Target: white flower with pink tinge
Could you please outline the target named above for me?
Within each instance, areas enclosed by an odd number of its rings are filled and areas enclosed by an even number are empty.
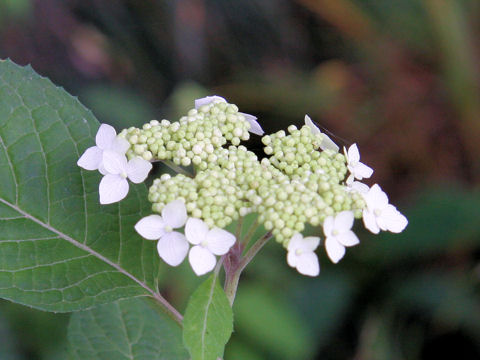
[[[250,125],[249,132],[261,136],[265,133],[264,132],[257,120],[257,117],[253,116],[254,115],[238,112],[245,117],[245,119]],[[195,108],[197,109],[204,105],[206,105],[212,102],[226,102],[225,98],[215,95],[209,96],[195,100]]]
[[[355,234],[351,231],[354,221],[354,215],[352,211],[343,211],[334,216],[328,216],[324,221],[323,226],[323,230],[326,237],[325,246],[327,254],[333,263],[336,263],[342,259],[345,253],[345,248],[359,244],[359,240]]]
[[[378,234],[380,230],[393,232],[394,233],[399,233],[404,230],[408,223],[407,218],[398,211],[394,205],[389,204],[388,196],[384,193],[377,183],[370,188],[368,192],[362,195],[366,203],[366,206],[363,211],[363,220],[365,227],[373,233]]]
[[[320,242],[320,237],[304,237],[298,233],[291,238],[287,248],[288,251],[287,256],[287,262],[289,266],[296,268],[299,273],[309,276],[317,276],[320,271],[320,267],[317,255],[314,252]]]
[[[111,126],[107,124],[101,124],[96,135],[96,145],[88,148],[82,155],[76,164],[86,170],[99,170],[102,175],[108,174],[103,165],[103,155],[104,151],[110,150],[118,153],[124,155],[128,149],[130,145],[128,141],[122,138],[117,136],[115,129]]]

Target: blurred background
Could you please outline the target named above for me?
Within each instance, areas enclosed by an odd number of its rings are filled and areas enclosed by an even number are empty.
[[[283,249],[271,241],[244,272],[235,304],[235,332],[227,348],[225,359],[264,359],[480,359],[480,159],[480,0],[172,0],[0,0],[0,58],[8,57],[22,65],[31,64],[35,70],[80,99],[101,121],[119,128],[140,125],[152,119],[175,119],[193,106],[193,99],[215,93],[238,105],[243,112],[257,115],[267,133],[286,128],[290,123],[301,125],[306,112],[330,133],[339,145],[358,144],[364,161],[376,170],[369,184],[379,183],[410,222],[403,234],[371,236],[359,226],[356,231],[363,244],[349,250],[342,261],[335,266],[321,253],[321,274],[317,279],[303,278],[287,266]],[[68,314],[49,314],[0,301],[0,360],[64,359]],[[176,269],[164,269],[162,287],[169,298],[182,309],[198,281],[186,265]],[[252,149],[261,149],[258,137],[249,143]]]

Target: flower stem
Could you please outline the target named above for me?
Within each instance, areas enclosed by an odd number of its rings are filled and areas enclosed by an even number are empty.
[[[231,306],[233,304],[237,290],[240,276],[243,270],[258,252],[268,241],[272,237],[272,233],[268,232],[253,244],[243,257],[241,256],[245,243],[237,243],[225,257],[224,266],[226,275],[224,289]]]
[[[176,172],[184,175],[188,177],[192,177],[192,174],[187,171],[181,167],[177,165],[171,161],[167,160],[161,160],[165,165],[171,169]]]
[[[258,227],[258,216],[257,216],[249,229],[247,234],[246,235],[242,240],[242,242],[244,245],[246,247],[250,241]]]

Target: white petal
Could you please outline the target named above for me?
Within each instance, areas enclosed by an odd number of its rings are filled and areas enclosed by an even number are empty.
[[[351,186],[354,182],[355,177],[353,176],[355,175],[351,174],[347,177],[346,182],[347,186]]]
[[[227,101],[223,98],[219,96],[213,95],[215,96],[209,96],[195,100],[195,108],[197,109],[204,105],[206,105],[214,101],[218,101],[225,102]]]
[[[354,172],[355,173],[354,175],[357,179],[361,180],[364,178],[370,178],[373,173],[373,169],[366,165],[360,162],[356,164]]]
[[[298,272],[304,275],[311,276],[316,276],[320,273],[320,268],[317,255],[313,252],[309,252],[303,254],[298,257],[296,267]]]
[[[330,258],[333,263],[337,263],[344,256],[345,252],[345,247],[337,241],[331,237],[327,237],[325,241],[325,246],[328,257]]]
[[[264,134],[264,130],[261,128],[260,124],[256,121],[257,119],[257,117],[253,116],[254,115],[239,112],[239,114],[242,114],[245,118],[246,121],[249,122],[250,126],[249,132],[261,136]]]
[[[126,170],[128,177],[133,183],[140,183],[144,181],[148,175],[148,174],[152,168],[152,164],[148,161],[147,161],[140,157],[136,157],[127,162]]]
[[[349,147],[348,152],[348,163],[352,165],[354,165],[359,162],[360,158],[360,156],[358,148],[356,144],[353,144]]]
[[[127,160],[126,156],[111,150],[105,150],[103,153],[103,165],[108,173],[113,174],[122,174],[126,172]]]
[[[182,200],[174,200],[165,206],[162,211],[162,217],[166,225],[167,225],[173,228],[178,228],[182,227],[185,223],[187,219],[187,214],[185,205]]]
[[[125,154],[128,149],[129,149],[130,145],[130,144],[126,139],[116,136],[112,143],[110,150],[117,152],[121,154]]]
[[[165,224],[161,216],[157,215],[149,215],[139,220],[135,226],[135,230],[144,238],[150,240],[157,240],[165,234]]]
[[[305,237],[302,242],[301,244],[301,248],[303,251],[304,252],[313,252],[318,246],[320,242],[320,238],[318,237]]]
[[[103,150],[110,149],[114,140],[116,136],[116,132],[114,128],[111,126],[107,124],[101,124],[98,131],[96,135],[96,144],[99,148]]]
[[[331,150],[335,152],[338,152],[339,150],[339,146],[334,143],[326,134],[322,133],[323,138],[321,143],[320,144],[320,148],[323,150]]]
[[[189,218],[186,223],[185,228],[185,234],[189,242],[194,245],[198,245],[205,240],[209,231],[209,227],[205,222],[200,219],[194,218]]]
[[[206,248],[211,252],[216,255],[225,255],[234,244],[236,240],[235,236],[229,232],[225,230],[218,228],[214,228],[208,232],[206,239]]]
[[[323,227],[324,235],[327,236],[331,236],[334,228],[335,221],[333,216],[329,216],[324,220]]]
[[[359,240],[357,236],[351,230],[337,236],[336,239],[338,242],[344,246],[349,247],[359,244]]]
[[[77,165],[87,170],[95,170],[99,168],[99,164],[101,163],[102,159],[102,155],[103,151],[98,147],[94,146],[89,148],[85,151],[77,162]]]
[[[189,255],[189,261],[194,272],[199,276],[205,274],[209,272],[214,268],[216,263],[216,259],[214,255],[210,251],[198,245],[191,248]]]
[[[106,174],[102,179],[99,186],[100,204],[109,204],[117,202],[123,199],[127,194],[129,189],[129,185],[127,180],[119,176],[120,175]]]
[[[157,245],[157,250],[160,256],[165,262],[171,266],[177,266],[182,263],[186,256],[188,251],[189,246],[183,234],[176,232],[169,232],[164,235],[159,241]]]
[[[368,193],[363,195],[369,209],[373,210],[376,209],[382,209],[388,205],[388,197],[385,192],[384,193],[378,184],[374,184],[370,189]]]
[[[400,213],[394,206],[389,204],[386,208],[382,210],[381,215],[377,219],[377,223],[380,228],[385,231],[387,230],[396,233],[402,232],[408,224],[408,221],[405,216]]]
[[[365,228],[366,228],[370,231],[375,234],[377,234],[381,231],[377,224],[375,215],[370,211],[368,209],[364,209],[363,212],[363,221]]]
[[[102,160],[99,165],[98,169],[101,174],[103,175],[107,175],[108,173],[108,172],[105,168],[103,164],[103,153],[102,155]]]
[[[335,216],[334,224],[334,228],[341,232],[349,230],[352,228],[354,220],[354,213],[351,211],[342,211]]]
[[[369,189],[368,185],[365,184],[357,181],[353,181],[349,186],[351,190],[355,191],[361,194],[365,194],[368,193]]]
[[[321,133],[320,129],[316,126],[308,115],[305,115],[305,125],[307,125],[311,130],[313,134],[319,134]]]
[[[301,244],[301,243],[303,240],[303,238],[301,234],[297,233],[295,233],[290,240],[288,244],[287,250],[290,252],[294,252],[297,248],[300,248]]]
[[[290,267],[294,267],[295,268],[297,264],[297,260],[298,258],[294,251],[289,251],[287,254],[287,262]]]

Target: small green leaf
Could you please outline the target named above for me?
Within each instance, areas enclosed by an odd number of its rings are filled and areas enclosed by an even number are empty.
[[[188,359],[188,355],[182,343],[181,336],[181,330],[176,323],[162,313],[157,311],[143,299],[128,299],[109,304],[103,305],[88,311],[77,312],[72,315],[68,330],[69,354],[71,360],[95,360],[99,359],[110,360],[183,360]]]
[[[217,283],[217,276],[214,274],[202,283],[192,295],[188,303],[184,318],[183,341],[190,353],[192,360],[215,360],[219,357],[223,356],[225,346],[233,331],[233,313],[228,300],[224,292]]]
[[[37,74],[29,67],[21,67],[8,60],[0,60],[0,297],[47,311],[64,312],[86,309],[95,305],[133,296],[145,295],[156,296],[159,262],[154,242],[143,240],[134,230],[135,223],[149,211],[145,184],[131,185],[128,197],[120,203],[104,206],[99,204],[98,187],[101,176],[98,172],[82,170],[75,164],[85,149],[95,144],[95,136],[99,123],[79,101]]]

